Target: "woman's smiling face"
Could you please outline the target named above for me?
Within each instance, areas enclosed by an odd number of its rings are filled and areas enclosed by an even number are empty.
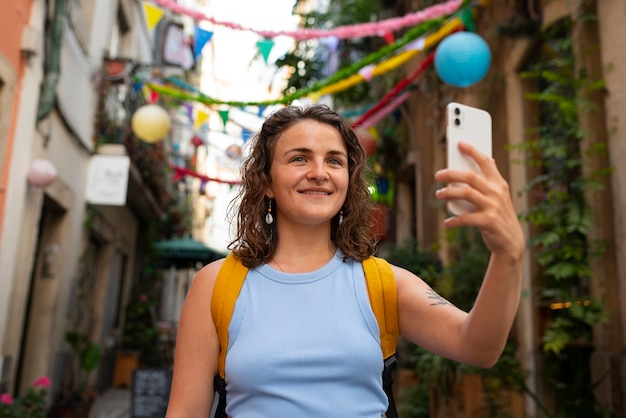
[[[349,181],[348,159],[347,148],[340,134],[333,126],[310,119],[305,119],[296,123],[281,134],[276,143],[270,170],[271,184],[266,187],[266,196],[275,199],[277,222],[285,222],[297,224],[315,225],[330,221],[341,209],[346,197]]]

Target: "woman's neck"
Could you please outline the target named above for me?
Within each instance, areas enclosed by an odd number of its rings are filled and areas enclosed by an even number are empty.
[[[333,257],[336,251],[335,245],[331,242],[329,229],[318,227],[305,230],[294,231],[293,229],[286,231],[279,231],[279,235],[278,246],[273,257],[267,264],[279,270],[292,273],[313,271],[322,267]]]

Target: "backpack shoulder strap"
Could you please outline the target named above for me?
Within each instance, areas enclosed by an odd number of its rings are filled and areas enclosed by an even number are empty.
[[[248,268],[243,265],[240,259],[230,252],[225,259],[218,273],[214,287],[211,303],[211,309],[213,320],[217,330],[220,349],[218,360],[218,370],[219,374],[223,379],[225,376],[225,364],[226,352],[228,348],[228,328],[234,309],[235,303],[247,274]]]
[[[397,304],[397,292],[395,280],[390,264],[382,258],[370,257],[362,262],[364,270],[371,306],[376,317],[380,331],[380,339],[384,363],[384,367],[382,375],[383,389],[387,396],[389,403],[385,416],[389,418],[399,418],[393,394],[393,375],[397,368],[396,346],[399,335]]]
[[[395,279],[390,265],[386,260],[376,257],[370,257],[362,261],[371,305],[379,326],[380,332],[380,339],[384,360],[395,354],[399,332],[397,305],[397,293]]]

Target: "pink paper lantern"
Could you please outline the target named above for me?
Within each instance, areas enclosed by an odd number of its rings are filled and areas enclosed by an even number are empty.
[[[27,177],[28,183],[34,186],[39,187],[46,187],[52,183],[57,177],[57,171],[54,165],[49,160],[41,159],[37,159],[32,161],[30,165],[27,173]]]

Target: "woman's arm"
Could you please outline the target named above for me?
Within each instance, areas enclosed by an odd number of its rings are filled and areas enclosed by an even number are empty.
[[[483,175],[453,170],[442,170],[436,173],[436,180],[446,183],[457,182],[467,183],[470,187],[448,187],[437,191],[437,198],[442,200],[467,199],[477,207],[477,211],[447,219],[444,224],[448,228],[463,226],[472,226],[479,229],[486,245],[491,252],[491,258],[480,290],[473,307],[469,313],[463,312],[439,296],[420,279],[406,270],[395,268],[398,291],[399,319],[401,335],[433,352],[457,361],[477,366],[490,367],[495,364],[503,350],[516,314],[521,293],[522,265],[525,249],[525,239],[511,200],[508,183],[502,178],[493,159],[481,154],[468,144],[459,143],[460,150],[475,160],[479,166]]]
[[[211,312],[211,300],[216,277],[223,260],[219,260],[206,266],[197,273],[186,297],[180,317],[176,340],[173,378],[166,418],[208,417],[213,403],[214,393],[213,380],[217,370],[217,362],[219,351],[219,343]]]

